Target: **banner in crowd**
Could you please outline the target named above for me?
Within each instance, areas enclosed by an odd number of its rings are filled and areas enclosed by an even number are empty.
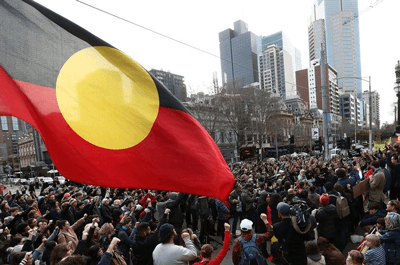
[[[233,187],[234,179],[232,174],[214,141],[204,128],[191,116],[187,110],[163,85],[136,62],[119,50],[68,20],[32,1],[26,0],[1,0],[0,5],[0,115],[14,116],[24,120],[35,127],[41,134],[50,155],[57,168],[66,178],[82,183],[108,187],[170,190],[225,199]]]

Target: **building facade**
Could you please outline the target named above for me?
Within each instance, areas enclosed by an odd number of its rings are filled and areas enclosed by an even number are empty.
[[[319,59],[312,61],[310,67],[296,72],[296,80],[298,87],[299,94],[303,101],[309,104],[309,109],[312,110],[319,109],[317,110],[322,110],[322,101],[321,78],[321,67],[319,64]],[[328,113],[335,115],[340,115],[339,92],[337,80],[337,73],[335,69],[330,66],[331,65],[326,64],[325,72],[326,74],[325,78],[327,86],[327,109]]]
[[[340,97],[340,104],[343,117],[346,120],[357,127],[359,127],[361,118],[360,113],[360,100],[357,100],[359,99],[353,95],[355,94],[346,93],[348,94],[342,94]]]
[[[34,140],[33,136],[33,132],[30,132],[18,138],[19,154],[20,160],[20,164],[21,168],[26,167],[33,165],[35,165],[36,161],[36,156]]]
[[[286,51],[290,55],[292,60],[293,72],[300,70],[302,67],[301,54],[300,50],[293,46],[293,45],[287,36],[281,31],[280,31],[273,34],[266,36],[260,36],[258,39],[258,45],[259,49],[258,54],[265,50],[268,46],[275,45]]]
[[[261,88],[271,93],[278,93],[282,101],[295,98],[297,94],[293,69],[292,60],[290,54],[281,48],[275,45],[270,45],[259,55],[260,75],[260,80]]]
[[[372,104],[372,126],[375,128],[379,129],[380,125],[380,96],[378,92],[376,91],[371,91],[371,104],[370,101],[370,95],[368,90],[364,91],[363,90],[362,98],[366,105],[367,105],[368,111],[369,113],[369,105]],[[366,115],[365,120],[369,122],[369,117],[370,116]]]
[[[9,166],[15,171],[20,168],[19,160],[18,155],[18,139],[23,133],[25,126],[25,122],[15,117],[5,116],[1,116],[0,119],[1,126],[0,143],[0,162],[2,167]]]
[[[338,83],[340,90],[344,93],[356,93],[359,99],[361,98],[362,87],[361,80],[353,78],[341,78],[344,77],[361,77],[360,45],[359,36],[358,0],[315,0],[313,7],[312,14],[309,21],[309,47],[310,61],[320,58],[321,54],[321,47],[325,47],[327,63],[333,66],[340,77]]]
[[[149,72],[161,82],[162,82],[169,91],[178,99],[182,102],[186,101],[187,97],[187,93],[186,86],[184,83],[184,78],[185,77],[161,70],[151,69]]]
[[[248,30],[248,25],[241,20],[239,20],[234,23],[234,29],[227,29],[219,33],[219,39],[221,63],[222,84],[224,85],[229,82],[240,82],[242,86],[254,83],[259,82],[258,68],[257,45],[257,36]]]

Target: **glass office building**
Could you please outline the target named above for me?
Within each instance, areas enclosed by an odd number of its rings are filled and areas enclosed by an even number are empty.
[[[248,30],[248,25],[244,22],[239,20],[234,23],[234,29],[227,29],[219,33],[222,82],[224,86],[227,82],[237,81],[242,85],[246,85],[257,82],[259,81],[258,68],[257,45],[257,36]]]
[[[362,87],[361,80],[350,78],[342,78],[345,77],[361,77],[360,45],[359,36],[358,0],[315,0],[309,23],[309,41],[310,61],[320,58],[321,45],[325,48],[327,63],[333,66],[338,73],[338,83],[340,90],[344,93],[357,94],[358,98],[361,98]]]

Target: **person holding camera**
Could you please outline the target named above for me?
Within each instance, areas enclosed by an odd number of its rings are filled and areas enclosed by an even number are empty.
[[[290,215],[291,213],[291,208],[287,203],[281,202],[277,205],[278,214],[281,221],[277,223],[273,224],[273,231],[275,236],[278,240],[278,247],[274,246],[277,243],[274,243],[270,251],[274,253],[274,249],[278,249],[279,254],[274,256],[276,258],[281,258],[283,262],[295,265],[307,265],[307,259],[306,250],[304,242],[309,237],[305,234],[301,234],[294,229]]]

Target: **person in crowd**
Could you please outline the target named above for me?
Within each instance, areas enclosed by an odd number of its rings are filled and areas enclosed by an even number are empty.
[[[241,199],[242,186],[238,183],[235,188],[230,194],[228,198],[231,205],[230,211],[233,216],[232,230],[232,234],[233,238],[236,238],[236,230],[238,221],[242,221],[245,217],[244,216],[244,212],[242,198]]]
[[[393,212],[389,212],[385,218],[385,226],[386,230],[381,230],[375,234],[377,235],[384,247],[386,255],[386,264],[400,264],[400,215]]]
[[[195,247],[193,243],[190,239],[190,235],[187,233],[182,233],[181,236],[185,243],[186,247],[174,245],[174,237],[178,234],[175,230],[173,225],[167,223],[162,225],[159,230],[160,245],[159,243],[154,250],[152,256],[154,265],[168,265],[189,264],[188,262],[196,258],[197,256],[197,252]]]
[[[87,216],[86,213],[84,216],[72,225],[67,221],[65,220],[57,220],[56,225],[59,229],[58,242],[60,244],[65,244],[67,243],[71,245],[71,251],[74,252],[79,242],[78,236],[75,232],[84,222]]]
[[[284,259],[288,262],[294,264],[307,264],[307,259],[305,246],[303,242],[308,240],[307,234],[301,234],[294,229],[290,216],[291,211],[290,207],[287,203],[281,202],[277,206],[278,213],[281,220],[280,222],[273,224],[273,232],[279,243],[282,247],[282,254]]]
[[[363,254],[359,251],[355,250],[350,250],[352,251],[349,251],[346,261],[346,264],[349,265],[363,265],[364,259],[364,258]]]
[[[312,211],[312,215],[313,215],[318,223],[318,235],[323,237],[327,239],[336,246],[336,236],[337,228],[336,230],[337,215],[336,206],[330,203],[330,197],[326,194],[322,194],[320,197],[320,205],[321,205],[320,209],[316,209]]]
[[[259,216],[263,221],[266,227],[266,232],[262,234],[257,234],[253,233],[253,221],[246,219],[242,220],[240,224],[240,228],[242,233],[239,238],[235,239],[233,248],[232,253],[232,260],[235,265],[237,265],[240,263],[243,250],[243,246],[244,242],[248,242],[254,240],[261,254],[262,243],[269,241],[272,235],[272,230],[271,226],[268,221],[267,215],[263,213]],[[268,257],[263,257],[266,258]]]
[[[224,224],[225,234],[224,241],[222,249],[214,259],[212,257],[213,251],[214,249],[212,245],[208,244],[204,244],[201,248],[201,257],[200,255],[201,260],[199,262],[192,264],[195,265],[217,265],[221,264],[229,249],[230,239],[231,239],[230,230],[230,225],[227,223]]]
[[[383,203],[385,198],[383,190],[385,189],[386,181],[385,176],[383,171],[381,170],[379,161],[375,160],[371,162],[370,167],[373,171],[373,175],[369,178],[369,201],[374,201],[379,203]]]
[[[400,202],[397,200],[390,200],[389,202],[388,200],[386,211],[389,212],[393,212],[400,213]]]
[[[346,259],[343,255],[341,251],[339,250],[331,243],[326,238],[322,237],[318,237],[317,241],[317,245],[321,253],[325,258],[326,264],[329,265],[346,264]]]
[[[320,252],[320,251],[317,244],[313,241],[309,241],[306,245],[307,261],[307,265],[326,265],[325,258]]]
[[[365,215],[361,220],[359,224],[362,228],[363,227],[365,232],[369,233],[369,232],[377,222],[378,218],[384,218],[386,215],[386,210],[384,209],[380,209],[380,203],[379,203],[372,201],[368,203],[368,214]]]
[[[375,265],[386,264],[386,256],[385,251],[382,245],[380,240],[376,235],[372,234],[365,236],[366,243],[365,243],[368,248],[364,255],[364,264],[367,265]]]

